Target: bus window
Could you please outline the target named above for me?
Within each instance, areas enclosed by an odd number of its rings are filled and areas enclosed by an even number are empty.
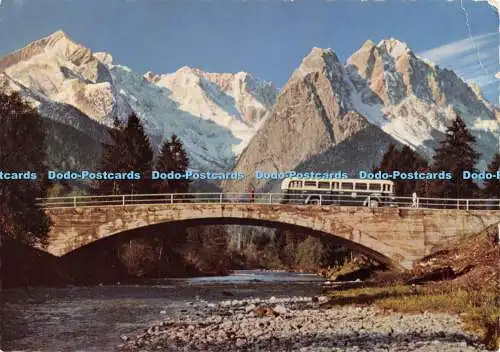
[[[352,190],[353,188],[353,183],[343,183],[345,182],[341,183],[342,190]]]
[[[304,181],[304,186],[307,187],[315,187],[317,186],[316,181]]]
[[[367,186],[369,186],[365,183],[356,183],[356,190],[367,190]]]
[[[323,189],[330,189],[330,182],[326,182],[322,181],[324,182],[318,182],[318,188]]]
[[[369,186],[369,190],[376,191],[381,191],[381,184],[370,184]]]
[[[339,183],[337,182],[333,182],[332,185],[332,189],[337,190],[339,190]]]

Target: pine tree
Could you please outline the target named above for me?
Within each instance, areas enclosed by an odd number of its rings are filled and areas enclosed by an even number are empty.
[[[0,233],[2,237],[6,235],[10,236],[28,244],[46,244],[47,237],[51,223],[44,211],[38,207],[36,197],[46,197],[48,186],[46,175],[48,170],[45,164],[46,153],[45,142],[45,132],[42,119],[36,110],[25,103],[18,93],[7,95],[0,92],[0,172],[34,172],[37,176],[36,180],[0,180]]]
[[[432,192],[435,196],[455,198],[465,198],[473,196],[478,190],[477,185],[471,180],[463,180],[463,171],[467,171],[476,172],[475,166],[480,156],[474,149],[476,140],[474,136],[470,133],[461,117],[457,116],[456,120],[452,124],[447,130],[445,138],[440,144],[434,156],[433,170],[437,172],[442,171],[450,172],[453,176],[451,180],[441,180],[434,183]]]
[[[110,141],[110,143],[102,143],[102,157],[100,171],[106,172],[111,171],[124,171],[124,164],[122,160],[124,140],[124,124],[116,118],[114,120],[114,128],[108,130]],[[100,194],[120,194],[120,180],[103,180],[98,182],[97,191]]]
[[[382,160],[379,166],[374,168],[372,172],[383,171],[390,171],[395,170],[395,163],[397,159],[398,153],[397,149],[395,144],[391,143],[388,148],[388,149],[384,155],[383,154]]]
[[[151,170],[152,170],[153,154],[152,148],[143,126],[139,118],[134,114],[129,117],[127,125],[124,131],[125,145],[127,149],[126,158],[125,157],[126,163],[127,171],[133,171],[138,172],[142,175],[140,180],[129,182],[129,193],[149,193],[152,191]]]
[[[486,180],[485,183],[485,187],[483,190],[483,195],[487,198],[496,198],[500,197],[500,179],[496,179]],[[495,174],[500,170],[500,153],[496,153],[493,158],[488,167],[488,172]]]
[[[153,156],[153,152],[147,135],[139,118],[134,113],[129,117],[126,125],[115,119],[115,128],[109,131],[111,142],[103,144],[103,156],[100,170],[110,172],[138,172],[142,177],[138,180],[107,180],[99,183],[98,188],[98,193],[105,194],[128,194],[149,193],[152,189],[151,173]]]
[[[398,157],[396,162],[396,166],[399,171],[410,173],[421,170],[427,168],[428,164],[426,160],[408,146],[406,144],[401,150]],[[396,180],[396,194],[403,196],[410,196],[414,192],[419,191],[422,187],[424,180]]]
[[[184,173],[187,171],[189,164],[187,154],[180,139],[174,134],[169,141],[168,138],[162,146],[156,165],[157,170],[161,172],[169,172],[173,171],[179,173]],[[189,188],[189,180],[183,179],[179,179],[177,180],[166,180],[162,182],[158,182],[156,186],[157,191],[161,193],[187,193]]]
[[[427,162],[417,153],[407,146],[403,146],[401,150],[398,150],[394,144],[390,144],[387,151],[383,157],[379,167],[374,168],[374,172],[381,171],[387,172],[398,171],[410,173],[424,169],[427,167]],[[409,196],[414,192],[419,190],[422,186],[423,181],[417,180],[406,180],[398,179],[394,181],[395,183],[395,194],[399,196]]]

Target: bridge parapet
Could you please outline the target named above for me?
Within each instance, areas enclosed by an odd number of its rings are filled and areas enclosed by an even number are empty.
[[[370,202],[370,195],[362,197],[355,197],[351,194],[340,195],[307,193],[307,198],[301,193],[172,193],[165,194],[139,194],[83,196],[63,197],[43,198],[38,200],[40,205],[45,208],[70,207],[109,206],[172,204],[205,204],[209,203],[242,204],[252,203],[273,205],[278,204],[304,204],[308,199],[313,198],[318,201],[314,205],[322,205],[373,206],[373,204],[396,208],[425,209],[453,209],[476,210],[500,210],[500,199],[460,199],[450,198],[392,197],[381,204]]]

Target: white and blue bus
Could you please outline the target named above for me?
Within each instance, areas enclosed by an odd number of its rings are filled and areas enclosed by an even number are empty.
[[[390,206],[394,197],[394,182],[385,180],[344,179],[323,179],[287,178],[282,181],[281,190],[284,195],[281,203],[332,205],[330,204],[345,205],[368,206],[370,207]]]

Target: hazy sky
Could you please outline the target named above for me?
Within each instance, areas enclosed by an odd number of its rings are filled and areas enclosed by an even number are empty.
[[[430,58],[443,66],[453,68],[466,79],[473,79],[480,85],[489,100],[498,103],[498,80],[494,77],[498,70],[498,12],[485,1],[464,0],[460,1],[433,0],[403,1],[392,0],[382,1],[335,0],[331,1],[309,0],[282,1],[274,0],[212,0],[0,0],[0,56],[20,48],[29,42],[61,29],[76,41],[96,51],[106,51],[112,54],[116,63],[125,65],[141,74],[150,69],[157,73],[172,72],[185,65],[216,72],[248,71],[260,78],[272,81],[279,87],[283,86],[293,71],[313,46],[333,48],[342,62],[368,39],[375,41],[391,37],[407,42],[414,52]]]

